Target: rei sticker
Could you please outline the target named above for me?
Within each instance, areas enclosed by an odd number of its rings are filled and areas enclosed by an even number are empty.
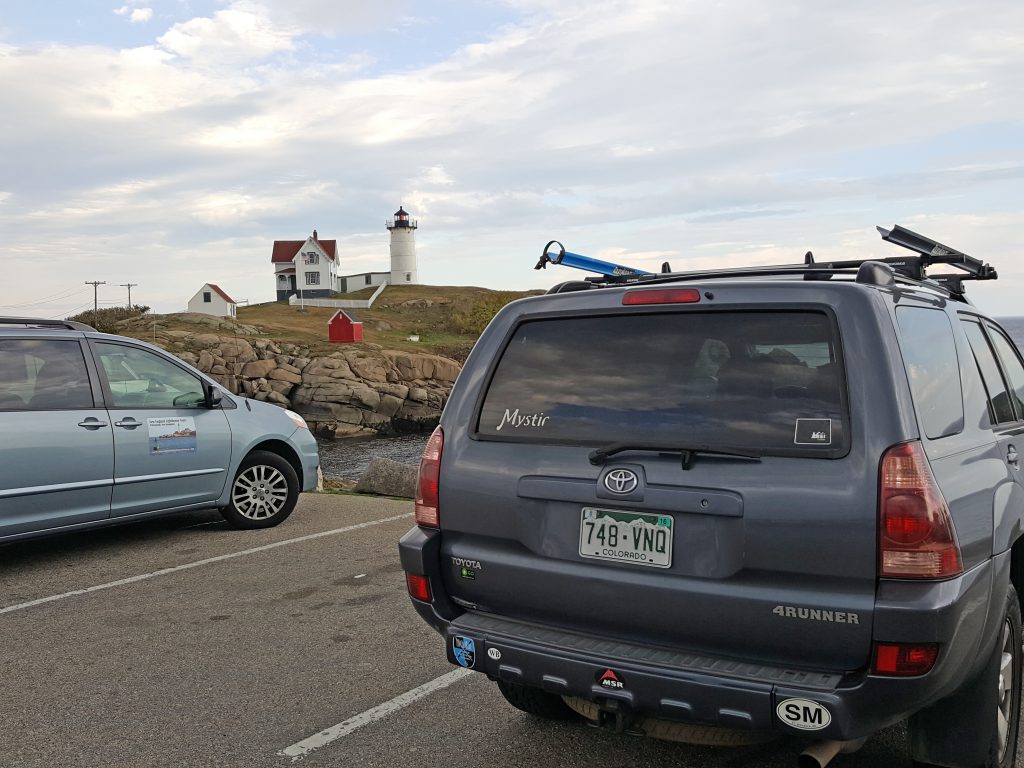
[[[814,419],[804,418],[796,420],[795,437],[794,442],[798,445],[823,445],[827,446],[832,444],[832,419]]]
[[[801,698],[785,699],[777,705],[776,713],[781,721],[795,728],[806,731],[813,731],[820,730],[828,726],[831,721],[831,715],[825,707],[815,702]]]
[[[158,455],[187,452],[195,452],[197,445],[197,434],[194,417],[171,417],[167,418],[147,418],[149,439],[149,454]]]

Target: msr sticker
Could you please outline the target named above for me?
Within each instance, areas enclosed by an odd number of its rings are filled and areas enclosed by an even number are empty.
[[[831,721],[831,716],[827,709],[816,702],[800,698],[782,700],[778,705],[776,712],[781,721],[795,728],[806,731],[813,731],[820,730],[828,726]]]
[[[613,670],[608,667],[602,674],[598,675],[597,680],[598,684],[603,687],[614,690],[620,690],[624,688],[624,684],[620,676]]]
[[[473,668],[476,660],[475,647],[475,641],[471,638],[458,635],[453,636],[453,653],[458,664],[463,667],[469,669]]]
[[[805,419],[796,419],[795,437],[794,442],[798,445],[832,445],[832,419]]]
[[[194,452],[197,447],[197,433],[194,417],[171,417],[167,418],[147,418],[149,441],[149,454],[154,455],[188,452]]]

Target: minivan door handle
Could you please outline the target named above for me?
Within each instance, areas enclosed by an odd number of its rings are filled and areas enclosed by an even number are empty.
[[[1007,456],[1007,463],[1015,469],[1019,470],[1020,466],[1018,454],[1014,446],[1010,445],[1008,449]]]
[[[129,417],[115,422],[115,426],[121,427],[127,429],[134,429],[142,425],[142,422],[140,422],[131,417]]]
[[[93,417],[88,417],[82,421],[78,422],[78,426],[88,429],[94,430],[108,425],[109,422],[101,421]]]

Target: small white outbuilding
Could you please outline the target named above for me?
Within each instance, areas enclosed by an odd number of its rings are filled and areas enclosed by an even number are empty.
[[[237,306],[235,301],[218,286],[214,284],[207,283],[196,293],[188,303],[188,312],[207,314],[220,317],[236,317]]]

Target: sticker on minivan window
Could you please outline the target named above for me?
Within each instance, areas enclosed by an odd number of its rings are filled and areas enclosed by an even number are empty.
[[[832,419],[797,418],[796,423],[794,443],[798,445],[823,445],[827,446],[832,444]]]
[[[149,445],[149,454],[154,455],[187,452],[194,452],[197,447],[197,433],[194,417],[169,417],[165,418],[147,418]]]

